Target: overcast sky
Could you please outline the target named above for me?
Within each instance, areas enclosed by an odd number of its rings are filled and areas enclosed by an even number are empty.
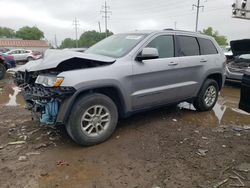
[[[0,26],[10,27],[16,30],[23,26],[38,26],[45,34],[45,38],[52,42],[56,33],[59,43],[62,40],[67,37],[75,38],[73,23],[75,16],[79,21],[79,35],[87,30],[98,30],[98,21],[100,21],[102,30],[104,31],[104,20],[100,12],[105,0],[0,0]],[[195,21],[196,11],[192,9],[192,4],[196,4],[198,0],[113,0],[107,0],[107,4],[109,5],[112,12],[108,21],[108,29],[116,33],[136,30],[174,28],[176,23],[177,29],[188,30],[194,30],[195,26]],[[250,20],[246,20],[236,19],[231,17],[233,0],[204,0],[200,2],[204,7],[204,11],[200,13],[199,31],[206,27],[211,26],[220,32],[219,33],[227,36],[230,40],[244,38],[250,38]]]

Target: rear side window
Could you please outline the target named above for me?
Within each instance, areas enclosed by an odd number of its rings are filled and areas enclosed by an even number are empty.
[[[185,36],[178,36],[178,45],[179,43],[178,51],[178,55],[181,56],[196,56],[200,54],[199,49],[200,51],[198,43],[195,37]]]
[[[174,41],[173,36],[169,35],[161,35],[163,36],[159,36],[152,40],[147,46],[147,47],[156,48],[158,49],[159,57],[160,58],[167,58],[174,57]]]
[[[206,39],[202,38],[198,38],[199,43],[200,45],[201,55],[217,54],[218,52],[216,48],[212,42],[211,40]]]

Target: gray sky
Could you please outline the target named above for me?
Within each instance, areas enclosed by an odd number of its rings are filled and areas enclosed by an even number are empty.
[[[44,31],[46,39],[53,41],[55,33],[59,41],[67,37],[75,38],[73,26],[73,21],[75,17],[79,20],[80,25],[79,30],[79,35],[87,30],[98,30],[98,21],[101,22],[102,29],[104,32],[104,21],[100,12],[102,6],[105,0],[0,0],[0,26],[10,27],[16,30],[21,27],[26,25],[31,26],[35,25]],[[146,29],[155,29],[174,28],[176,21],[177,25],[177,29],[188,30],[194,30],[195,26],[195,21],[196,11],[192,9],[192,4],[196,4],[198,0],[111,0],[106,0],[112,13],[108,22],[108,28],[115,33]],[[234,0],[204,0],[200,3],[205,6],[204,11],[201,11],[199,23],[199,31],[206,27],[211,26],[220,32],[219,33],[227,36],[230,40],[244,38],[250,38],[250,20],[244,20],[232,18],[231,15],[232,10],[231,5]]]

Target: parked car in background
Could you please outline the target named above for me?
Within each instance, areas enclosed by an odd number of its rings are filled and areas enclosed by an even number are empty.
[[[232,82],[241,82],[243,75],[246,70],[250,65],[250,39],[242,39],[244,40],[240,40],[232,41],[230,42],[233,55],[233,59],[227,63],[226,70],[226,80]]]
[[[11,55],[7,55],[0,53],[0,81],[3,77],[4,78],[7,68],[8,69],[16,67],[16,62],[15,64],[14,57]]]
[[[22,61],[29,61],[38,59],[42,57],[42,54],[39,52],[30,50],[20,49],[14,49],[16,50],[11,50],[5,53],[7,55],[11,55],[13,56],[15,61],[17,62]]]
[[[40,123],[48,125],[63,124],[73,140],[82,145],[93,145],[103,142],[111,136],[115,129],[119,118],[123,118],[140,111],[178,103],[184,101],[192,102],[197,111],[210,111],[217,102],[219,92],[223,86],[225,79],[225,55],[217,43],[212,37],[192,32],[169,30],[159,31],[139,32],[113,35],[103,40],[91,47],[83,53],[74,52],[65,50],[47,51],[43,58],[36,62],[32,61],[16,69],[15,83],[22,88],[22,93],[30,110],[39,112]]]
[[[11,51],[7,48],[2,48],[1,46],[0,51],[0,53],[5,53],[9,51]]]

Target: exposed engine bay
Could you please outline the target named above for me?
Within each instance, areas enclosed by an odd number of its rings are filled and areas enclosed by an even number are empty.
[[[27,109],[32,111],[32,114],[38,116],[41,124],[53,126],[57,123],[57,117],[62,101],[68,98],[75,93],[74,87],[63,87],[59,85],[63,82],[64,77],[57,77],[61,72],[70,71],[80,69],[85,69],[108,65],[114,63],[114,60],[100,61],[100,58],[94,58],[89,55],[85,55],[79,52],[66,52],[62,51],[60,52],[56,51],[53,57],[53,51],[49,50],[48,49],[49,53],[45,54],[45,59],[30,62],[18,68],[13,70],[15,72],[14,76],[14,80],[15,84],[21,88],[22,92],[21,92],[26,102]],[[60,58],[54,59],[59,56]],[[50,63],[54,61],[54,64]]]
[[[243,54],[245,55],[238,56],[233,59],[233,60],[228,63],[228,65],[227,65],[230,71],[235,72],[244,73],[246,69],[250,66],[250,54]]]

